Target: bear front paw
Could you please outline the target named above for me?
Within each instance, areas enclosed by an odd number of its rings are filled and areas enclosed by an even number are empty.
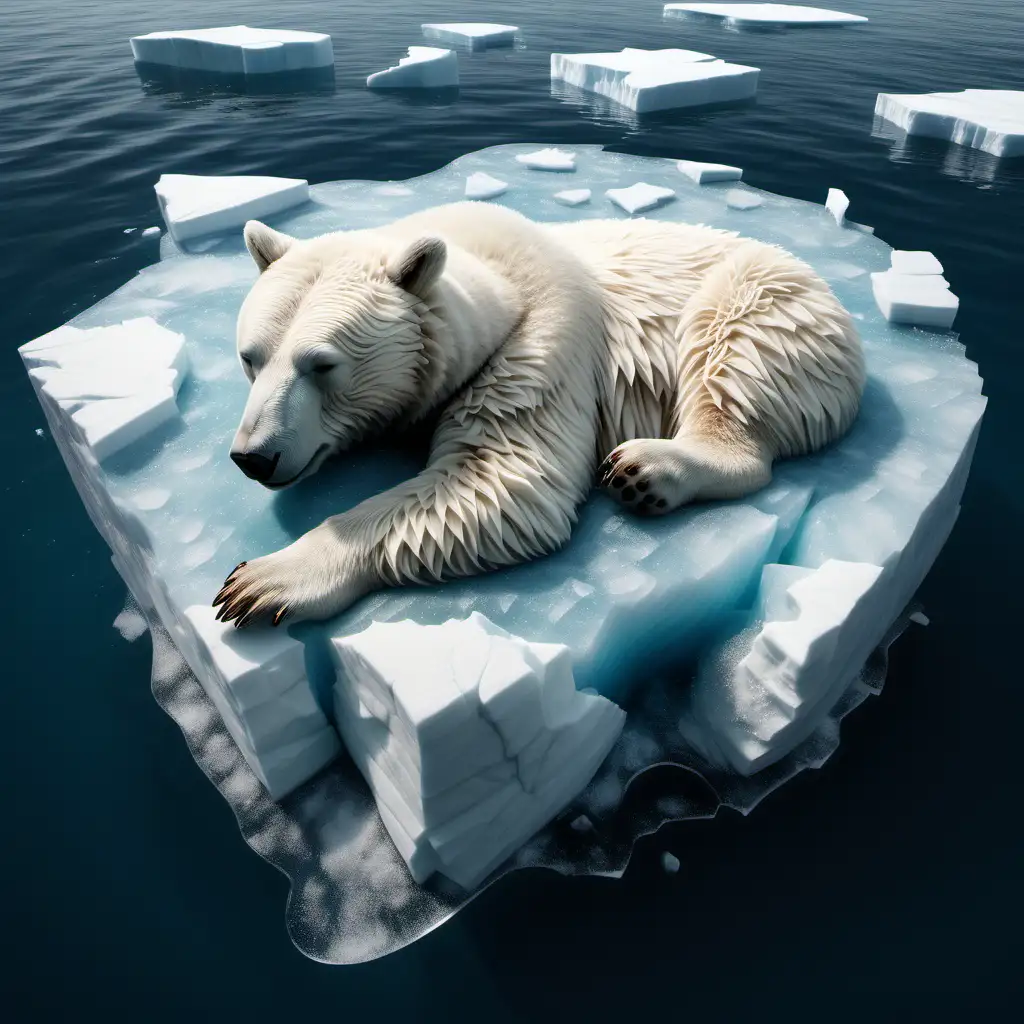
[[[598,484],[624,507],[640,515],[663,515],[677,508],[687,500],[686,469],[685,462],[672,440],[640,439],[623,443],[613,450],[598,468]]]

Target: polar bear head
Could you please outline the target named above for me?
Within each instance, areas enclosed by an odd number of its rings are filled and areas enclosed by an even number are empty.
[[[272,489],[281,489],[315,472],[330,455],[341,451],[393,424],[421,403],[424,371],[423,297],[442,273],[447,255],[444,242],[432,236],[400,241],[374,231],[347,232],[300,241],[252,220],[244,228],[245,244],[261,273],[240,309],[237,331],[238,356],[252,386],[230,456],[246,475]]]

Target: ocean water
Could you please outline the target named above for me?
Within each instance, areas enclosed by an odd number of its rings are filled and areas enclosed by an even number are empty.
[[[659,2],[389,3],[105,0],[68,6],[5,0],[0,5],[0,309],[0,433],[3,442],[4,670],[0,695],[5,943],[0,985],[17,1020],[62,1019],[94,1008],[112,1019],[278,1019],[287,1012],[421,1020],[613,1019],[639,1010],[717,1020],[771,1007],[841,1019],[885,993],[887,1007],[947,1013],[1001,1007],[1019,985],[1017,922],[1023,909],[1017,754],[1024,703],[1019,681],[1024,473],[1021,469],[1024,160],[1002,162],[937,142],[900,143],[871,135],[874,94],[979,87],[1024,88],[1024,5],[1018,0],[861,0],[837,5],[873,19],[855,29],[752,33],[662,18]],[[738,163],[753,186],[820,202],[831,185],[851,196],[850,214],[895,247],[935,251],[962,303],[956,326],[985,378],[989,404],[960,523],[920,595],[932,623],[898,641],[883,697],[845,724],[843,746],[821,772],[803,776],[751,814],[675,826],[640,844],[622,882],[522,873],[489,890],[449,925],[386,960],[356,968],[329,969],[302,959],[283,932],[286,881],[244,846],[228,808],[193,763],[179,731],[150,696],[148,638],[129,645],[111,628],[125,592],[67,477],[15,351],[19,344],[64,322],[156,259],[158,243],[137,230],[160,222],[151,186],[161,172],[395,179],[428,172],[466,151],[515,140],[567,146],[596,142],[621,151]],[[235,23],[329,31],[335,40],[336,78],[312,91],[219,90],[139,79],[127,37],[159,29]],[[763,69],[757,104],[741,109],[636,116],[585,96],[551,95],[548,53],[626,47],[691,47]],[[362,82],[420,40],[419,22],[482,19],[515,23],[524,30],[519,48],[462,55],[459,96],[409,98],[366,92]],[[671,878],[659,866],[668,848],[683,865]]]

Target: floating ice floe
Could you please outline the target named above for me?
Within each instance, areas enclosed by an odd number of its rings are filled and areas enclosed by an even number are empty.
[[[829,188],[825,206],[826,210],[831,214],[839,226],[843,226],[845,222],[845,214],[850,205],[849,200],[845,193],[841,190],[833,188]]]
[[[684,160],[679,160],[676,165],[680,172],[687,176],[697,184],[702,184],[741,180],[743,172],[741,168],[723,164]]]
[[[718,60],[713,55],[681,49],[649,50],[626,48],[620,52],[567,54],[554,52],[551,56],[551,77],[581,89],[603,96],[639,113],[644,113],[665,109],[723,103],[752,98],[757,92],[759,69]]]
[[[911,135],[942,139],[986,152],[996,157],[1012,157],[1024,154],[1024,91],[977,89],[969,89],[959,92],[920,94],[877,94],[875,114]]]
[[[950,285],[940,273],[908,273],[891,270],[871,274],[874,295],[879,308],[889,322],[939,329],[950,329],[955,319],[959,305],[958,297],[950,291]]]
[[[835,26],[868,22],[868,17],[802,5],[745,2],[741,3],[673,3],[664,5],[664,13],[669,16],[700,16],[718,18],[735,25],[766,26]]]
[[[477,172],[467,176],[464,193],[467,200],[483,200],[497,197],[505,192],[509,188],[508,183],[500,180],[484,172]]]
[[[331,36],[320,33],[234,26],[199,30],[156,32],[134,37],[130,41],[134,59],[139,63],[166,65],[184,69],[233,74],[260,74],[302,70],[334,66],[334,57]]]
[[[333,640],[338,670],[335,691],[335,719],[345,745],[373,791],[386,828],[417,882],[438,871],[470,890],[552,818],[584,788],[617,739],[626,715],[606,698],[576,691],[570,653],[564,645],[529,643],[502,630],[476,612],[465,619],[428,627],[409,621],[373,624],[359,634]]]
[[[555,148],[547,148],[528,154],[518,154],[515,159],[520,163],[532,169],[562,172],[575,171],[575,155]]]
[[[629,187],[608,189],[604,194],[616,205],[631,215],[657,207],[673,199],[676,194],[673,189],[660,186],[656,186],[643,182],[638,182]]]
[[[173,240],[179,244],[207,235],[242,227],[247,220],[271,217],[309,200],[309,188],[306,180],[259,176],[206,176],[179,174],[163,174],[154,187],[165,223]]]
[[[756,208],[763,205],[763,199],[755,193],[746,191],[739,189],[731,189],[726,195],[726,203],[729,208],[739,210],[748,210]]]
[[[518,27],[493,23],[427,23],[420,26],[424,36],[430,39],[443,42],[467,45],[472,49],[482,49],[492,46],[512,45],[519,30]]]
[[[554,199],[564,205],[571,206],[577,206],[589,202],[592,194],[590,189],[575,189],[571,190],[564,190],[554,194]]]
[[[398,65],[370,75],[365,82],[368,88],[445,88],[459,86],[459,72],[457,55],[453,50],[421,46],[410,46],[406,57],[401,59]]]

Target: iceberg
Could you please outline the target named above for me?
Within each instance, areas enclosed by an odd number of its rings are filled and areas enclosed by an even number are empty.
[[[130,38],[134,60],[139,63],[171,66],[177,68],[226,74],[267,74],[327,67],[333,67],[334,57],[331,36],[321,33],[233,26],[198,30],[155,32]]]
[[[367,88],[438,88],[457,87],[459,83],[458,57],[453,50],[412,45],[408,50],[408,55],[400,60],[398,65],[370,75],[366,81]]]
[[[225,176],[213,177],[179,174],[162,174],[154,188],[166,226],[173,240],[180,245],[200,237],[241,227],[250,219],[269,218],[309,200],[309,189],[307,180],[259,176]]]
[[[551,53],[551,78],[610,99],[638,113],[645,113],[666,109],[718,104],[748,99],[756,95],[759,69],[742,65],[731,64],[701,52],[677,49],[649,50],[626,48],[620,52],[567,54]]]
[[[232,631],[216,623],[209,603],[234,564],[284,546],[320,521],[418,472],[423,452],[385,445],[344,454],[292,491],[275,494],[255,485],[231,466],[227,451],[249,388],[234,352],[236,311],[258,273],[233,226],[210,254],[182,253],[165,238],[163,258],[70,323],[19,348],[52,436],[115,565],[151,623],[181,653],[240,767],[220,787],[242,816],[313,806],[327,826],[353,804],[375,807],[364,784],[348,781],[342,746],[370,773],[382,821],[372,863],[394,865],[389,886],[428,869],[473,885],[509,865],[541,861],[555,829],[597,843],[632,774],[663,758],[763,796],[783,763],[789,775],[821,755],[800,753],[833,718],[853,675],[918,588],[955,523],[985,405],[981,377],[956,338],[944,330],[914,331],[890,322],[874,300],[878,287],[937,289],[948,307],[953,293],[916,254],[909,267],[878,237],[840,227],[821,205],[689,179],[674,160],[643,158],[577,146],[573,184],[598,196],[639,183],[675,196],[643,216],[722,226],[785,247],[817,268],[860,323],[869,378],[859,419],[845,439],[812,457],[781,462],[767,488],[745,500],[695,506],[656,520],[637,520],[599,492],[584,503],[570,544],[547,559],[442,586],[388,590],[369,596],[334,620],[275,631]],[[506,653],[501,679],[509,729],[520,728],[521,695],[535,693],[556,667],[573,708],[595,707],[594,734],[560,770],[536,776],[534,794],[485,803],[514,756],[502,745],[491,777],[480,763],[482,716],[470,717],[464,731],[432,733],[386,711],[388,695],[414,700],[416,679],[386,666],[387,648],[424,650],[426,627]],[[403,182],[338,182],[311,186],[308,202],[280,211],[274,225],[298,236],[373,226],[462,194],[467,181],[498,182],[508,205],[542,221],[607,217],[607,204],[562,205],[551,181],[516,158],[537,152],[537,142],[474,152],[433,173]],[[642,701],[658,691],[669,722],[689,721],[687,734],[650,732]],[[419,694],[444,716],[466,708],[428,685]],[[459,659],[418,657],[426,681]],[[740,213],[729,203],[735,191],[761,203]],[[468,706],[479,699],[482,675],[465,681]],[[357,670],[338,669],[375,635]],[[583,815],[592,829],[569,827]]]
[[[837,26],[868,22],[868,17],[802,5],[745,2],[741,3],[671,3],[664,6],[664,14],[671,17],[707,17],[721,19],[729,24],[743,26]]]
[[[1024,155],[1024,91],[981,89],[967,89],[960,92],[941,92],[925,94],[877,94],[874,115],[908,134],[947,140],[956,144],[980,150],[998,158]]]
[[[492,23],[427,23],[421,25],[421,30],[426,38],[447,43],[462,44],[472,49],[482,49],[493,46],[513,45],[519,27]]]
[[[741,180],[743,172],[741,168],[723,164],[685,160],[681,160],[676,163],[679,170],[697,184],[713,183],[725,181],[736,181]]]

